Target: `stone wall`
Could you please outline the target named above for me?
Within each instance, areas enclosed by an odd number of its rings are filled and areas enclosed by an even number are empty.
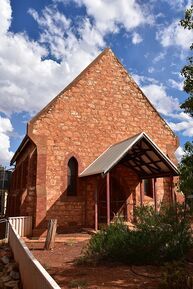
[[[8,202],[7,215],[10,216],[32,215],[34,218],[34,224],[35,222],[35,218],[36,194],[36,179],[37,155],[37,151],[35,145],[31,142],[29,142],[18,158],[16,168],[13,173],[12,181],[10,191],[8,197]]]
[[[37,149],[36,194],[37,194],[36,207],[36,226],[41,226],[48,217],[58,218],[59,225],[64,226],[68,226],[71,218],[74,223],[89,225],[93,224],[93,193],[94,187],[92,177],[87,182],[81,179],[77,199],[72,201],[66,194],[67,178],[67,164],[70,157],[74,156],[78,160],[79,166],[79,173],[98,157],[99,155],[111,145],[134,135],[140,132],[145,131],[156,144],[175,162],[174,152],[178,145],[177,138],[168,126],[148,100],[111,51],[107,49],[76,79],[64,90],[41,112],[28,123],[28,135],[36,145]],[[164,187],[162,186],[159,198],[162,200]],[[131,175],[129,181],[138,182]],[[86,212],[84,217],[82,217],[82,212],[86,207]],[[83,201],[78,201],[81,197]]]

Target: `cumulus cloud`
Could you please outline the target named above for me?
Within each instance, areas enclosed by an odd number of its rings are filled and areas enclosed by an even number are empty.
[[[153,63],[155,63],[159,62],[159,61],[164,59],[166,55],[166,52],[161,52],[153,59]]]
[[[136,74],[132,74],[133,77],[148,98],[158,111],[159,113],[163,114],[166,118],[169,117],[174,121],[167,122],[168,124],[174,131],[179,132],[183,135],[187,137],[193,137],[193,119],[187,114],[180,110],[180,105],[178,99],[168,95],[165,85],[159,83],[156,79],[149,77]],[[181,84],[175,81],[170,81],[171,84],[176,86],[174,87],[181,90]]]
[[[122,25],[128,30],[143,24],[150,22],[150,18],[146,17],[146,12],[134,0],[130,1],[126,1],[122,0],[118,3],[117,1],[99,1],[73,0],[79,5],[85,5],[87,9],[88,14],[96,20],[94,25],[89,17],[85,17],[80,20],[77,26],[72,25],[71,20],[58,10],[56,5],[50,5],[43,10],[40,15],[34,10],[30,8],[29,13],[38,24],[41,31],[39,41],[34,41],[30,40],[25,33],[12,33],[8,31],[11,23],[11,8],[9,0],[0,0],[1,7],[0,16],[1,20],[0,35],[0,83],[1,87],[0,94],[0,110],[4,113],[9,116],[13,113],[27,111],[31,114],[33,114],[42,108],[82,70],[92,61],[105,45],[104,37],[107,33],[112,32],[118,29],[118,25]],[[50,59],[50,53],[57,61]],[[4,100],[6,96],[6,103]],[[128,9],[123,5],[125,4]]]
[[[0,29],[0,33],[1,35],[7,32],[8,28],[10,27],[12,11],[10,5],[10,1],[8,0],[0,0],[0,8],[1,6],[0,13],[0,24],[1,22]]]
[[[157,84],[159,83],[155,78],[149,77],[143,75],[135,74],[133,72],[132,76],[136,82],[140,87],[145,86],[145,85],[150,83],[153,84]]]
[[[15,112],[21,112],[26,111],[33,114],[39,110],[45,105],[79,73],[100,51],[99,47],[105,44],[100,37],[97,38],[89,22],[85,20],[79,30],[79,38],[69,29],[70,21],[63,14],[55,12],[55,8],[51,9],[46,8],[41,17],[36,12],[31,10],[30,12],[38,23],[42,31],[40,38],[40,42],[36,42],[29,39],[26,34],[16,33],[15,34],[8,31],[10,21],[2,21],[4,24],[4,33],[0,35],[0,83],[1,87],[0,94],[0,110],[8,116]],[[11,11],[10,5],[8,1],[3,1],[1,9]],[[49,58],[50,53],[61,61],[55,61]],[[65,38],[61,31],[65,32],[69,31]],[[5,17],[11,14],[5,13],[2,15]],[[3,9],[4,5],[6,9]]]
[[[183,90],[183,81],[177,81],[173,79],[169,79],[168,82],[171,87],[181,91]]]
[[[0,84],[1,88],[0,93],[0,111],[10,117],[15,112],[19,113],[25,111],[32,115],[41,109],[45,105],[62,89],[96,56],[99,51],[98,46],[93,45],[93,49],[88,49],[88,43],[83,38],[79,39],[71,33],[67,39],[61,61],[56,61],[49,59],[49,47],[44,45],[40,42],[30,40],[25,33],[12,33],[8,30],[11,23],[11,7],[9,1],[0,0],[1,7],[0,14],[1,25],[0,29]],[[13,154],[10,150],[10,135],[12,128],[9,118],[0,118],[0,163],[8,163]],[[43,29],[51,19],[55,17],[54,24],[50,23],[50,29],[48,32],[54,36],[58,34],[61,27],[68,29],[70,21],[61,15],[52,13],[47,8],[44,13],[44,18],[40,19],[46,21],[41,23]],[[85,22],[82,27],[83,33],[92,28]],[[39,16],[33,11],[33,16],[40,20]],[[88,41],[92,42],[92,38]],[[60,36],[62,40],[63,35]]]
[[[162,1],[167,3],[172,9],[177,10],[183,10],[183,11],[192,4],[192,1],[190,0],[162,0]]]
[[[181,111],[176,111],[178,112],[172,113],[171,112],[170,116],[173,120],[168,123],[170,126],[174,131],[182,133],[182,135],[186,136],[191,137],[193,136],[193,121],[192,117],[191,117],[187,114]]]
[[[175,121],[171,121],[167,123],[175,132],[179,132],[186,137],[192,137],[193,135],[193,118],[188,115],[181,111],[180,111],[178,99],[168,95],[166,89],[163,85],[154,83],[155,84],[151,84],[145,85],[141,87],[145,94],[149,99],[158,111],[166,117],[169,117]]]
[[[177,99],[167,95],[166,88],[162,85],[154,84],[150,84],[148,85],[142,86],[141,88],[145,94],[150,100],[155,107],[156,107],[158,111],[166,116],[168,116],[179,109],[179,103]]]
[[[0,116],[0,164],[4,164],[3,165],[7,164],[13,155],[13,152],[10,151],[10,142],[9,135],[7,135],[13,131],[13,128],[9,119],[8,118],[4,118]]]
[[[124,27],[127,31],[129,31],[138,26],[144,24],[153,24],[154,19],[150,12],[147,5],[140,5],[134,0],[127,1],[123,0],[110,0],[112,1],[106,0],[93,1],[87,0],[72,0],[79,5],[85,5],[88,15],[94,18],[97,27],[100,31],[104,33],[111,32],[116,32],[119,26],[120,25]],[[63,2],[63,0],[60,1]]]
[[[133,77],[148,98],[158,111],[160,113],[164,115],[165,118],[169,117],[174,120],[167,123],[175,132],[179,132],[186,137],[193,137],[193,118],[188,115],[180,110],[179,104],[179,100],[167,94],[166,87],[159,83],[156,79],[149,77],[136,74],[132,74]],[[180,89],[181,87],[179,83],[177,82],[170,81],[171,84],[175,85],[176,88]]]
[[[132,43],[136,45],[137,44],[141,43],[143,40],[144,39],[140,36],[141,35],[135,32],[132,34]]]
[[[168,47],[174,45],[178,46],[183,49],[189,49],[190,46],[193,41],[193,34],[192,30],[188,30],[183,28],[179,25],[179,19],[176,20],[168,26],[159,30],[156,35],[156,39],[161,43],[163,47]]]
[[[175,153],[176,157],[178,161],[179,162],[180,162],[184,154],[184,151],[182,147],[180,146],[179,146]]]
[[[29,13],[39,25],[40,36],[37,41],[30,40],[26,33],[14,33],[9,31],[12,18],[12,12],[10,0],[0,0],[0,44],[0,84],[1,88],[0,93],[0,111],[9,117],[14,113],[27,112],[32,115],[38,111],[44,106],[79,73],[88,65],[105,46],[105,38],[108,33],[115,33],[122,27],[132,35],[133,29],[141,25],[150,24],[153,22],[153,18],[150,14],[147,5],[139,5],[135,0],[127,1],[123,0],[117,1],[99,0],[101,1],[77,0],[73,1],[78,5],[85,5],[87,12],[87,16],[79,18],[72,22],[65,14],[58,10],[57,6],[57,2],[63,2],[68,5],[69,0],[53,0],[53,4],[45,7],[38,15],[36,10],[30,9]],[[9,130],[5,129],[1,134],[1,147],[2,145],[1,159],[7,160],[13,155],[9,150],[10,144],[9,135],[11,128]],[[1,125],[5,125],[4,121]]]
[[[166,117],[169,117],[174,120],[167,123],[171,128],[173,130],[178,133],[180,132],[183,136],[188,137],[192,137],[193,135],[193,118],[188,115],[181,111],[180,111],[178,99],[175,98],[167,94],[166,88],[161,84],[160,84],[153,79],[137,75],[134,75],[135,80],[141,85],[141,89],[142,89],[144,93],[152,103],[158,111],[158,112],[162,114]],[[144,82],[150,82],[151,80],[151,84],[149,84],[143,85]]]
[[[87,12],[87,16],[77,19],[75,23],[69,18],[57,9],[57,2],[62,2],[67,5],[70,4],[70,0],[52,0],[55,4],[47,6],[39,15],[36,10],[30,9],[29,13],[39,25],[40,35],[38,41],[34,41],[28,38],[27,33],[11,33],[9,30],[11,23],[12,12],[9,0],[0,0],[0,15],[0,84],[1,88],[0,93],[0,111],[4,113],[8,117],[0,118],[0,162],[7,161],[11,158],[13,154],[10,150],[10,135],[13,129],[9,117],[15,112],[27,112],[32,115],[44,106],[80,72],[92,61],[105,45],[105,37],[110,33],[114,33],[118,32],[120,28],[124,28],[131,37],[133,44],[139,44],[143,39],[138,33],[134,32],[135,28],[147,24],[151,25],[154,21],[148,5],[142,4],[140,5],[134,0],[127,1],[123,0],[101,0],[97,1],[83,0],[73,0],[73,2],[80,6],[85,6]],[[135,75],[143,90],[158,110],[165,115],[179,115],[179,104],[177,100],[168,95],[164,86],[160,84],[153,78]],[[162,45],[166,47],[174,44],[185,48],[189,47],[191,41],[193,41],[189,34],[177,25],[177,21],[157,33]],[[182,131],[185,135],[192,134],[192,124],[190,120],[181,115],[178,123],[171,124],[176,131]],[[165,57],[165,53],[161,53],[154,60],[154,64]],[[174,87],[180,87],[178,83],[174,80],[170,79],[169,84]],[[149,67],[149,73],[153,72],[153,68]],[[51,60],[50,55],[53,56]]]
[[[177,122],[173,123],[175,122],[170,122],[169,124],[172,129],[177,132],[183,132],[181,133],[185,136],[192,137],[193,135],[193,120],[191,119],[187,120],[185,120],[175,123]]]

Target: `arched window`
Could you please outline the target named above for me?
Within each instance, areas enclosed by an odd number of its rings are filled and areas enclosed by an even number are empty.
[[[77,194],[77,188],[78,170],[78,164],[77,160],[73,157],[72,156],[68,162],[68,166],[67,179],[67,196],[76,196]]]

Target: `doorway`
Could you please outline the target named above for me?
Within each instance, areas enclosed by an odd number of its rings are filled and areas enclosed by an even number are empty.
[[[125,220],[127,219],[126,199],[126,195],[125,190],[120,181],[117,177],[113,176],[110,176],[110,216],[111,220],[117,216]],[[101,186],[98,192],[98,217],[99,223],[106,223],[107,221],[107,203],[106,182],[106,178],[102,179]]]

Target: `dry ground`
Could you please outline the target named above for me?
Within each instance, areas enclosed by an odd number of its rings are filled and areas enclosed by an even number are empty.
[[[144,288],[149,289],[158,289],[161,271],[161,267],[145,266],[135,266],[131,267],[118,264],[88,265],[77,265],[75,260],[81,255],[82,250],[86,245],[90,236],[86,235],[67,235],[64,237],[60,238],[60,242],[55,243],[54,249],[50,251],[43,251],[44,243],[39,241],[26,241],[28,246],[34,255],[56,281],[61,288],[77,288],[98,289],[100,288],[105,289],[119,289],[123,288],[142,289]]]

